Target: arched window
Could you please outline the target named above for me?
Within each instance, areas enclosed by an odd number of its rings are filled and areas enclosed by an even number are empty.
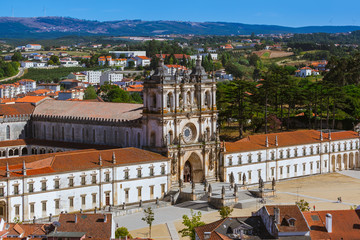
[[[126,139],[125,146],[128,147],[129,145],[129,134],[127,130],[126,133]]]
[[[173,130],[169,131],[168,135],[167,144],[170,145],[173,143],[173,131],[171,131]]]
[[[211,105],[211,100],[209,91],[207,91],[206,90],[205,95],[204,105],[209,108]]]
[[[139,132],[137,135],[137,146],[140,147],[141,147],[141,135]]]
[[[25,146],[22,150],[22,155],[27,155],[28,154],[28,150]]]
[[[155,132],[151,132],[150,139],[150,146],[155,146],[156,144],[156,136]]]
[[[17,149],[14,150],[14,155],[19,155],[19,150]]]
[[[10,131],[10,127],[11,126],[7,125],[6,130],[6,139],[10,139],[10,135],[11,135]]]
[[[173,95],[170,91],[170,93],[168,93],[167,98],[167,108],[168,108],[172,111],[174,107],[173,104]]]

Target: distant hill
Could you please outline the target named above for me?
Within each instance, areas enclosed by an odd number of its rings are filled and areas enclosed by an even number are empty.
[[[346,32],[360,30],[360,26],[316,26],[300,27],[296,28],[273,25],[258,25],[237,23],[219,22],[195,22],[173,21],[153,21],[131,20],[107,21],[103,22],[97,21],[83,20],[66,17],[44,17],[22,18],[0,17],[0,38],[47,38],[78,34],[87,35],[136,36],[149,36],[163,34],[185,34],[208,35],[226,35],[251,34],[253,31],[255,34],[284,33],[307,33],[324,32],[329,33]]]

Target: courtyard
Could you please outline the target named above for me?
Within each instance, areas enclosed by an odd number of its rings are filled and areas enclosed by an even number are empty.
[[[282,181],[277,183],[276,188],[276,196],[267,199],[266,204],[293,204],[297,201],[303,199],[310,203],[311,208],[316,207],[316,210],[337,209],[349,209],[355,205],[359,205],[360,193],[360,171],[352,170],[347,170],[340,173],[331,173],[322,175],[318,175]],[[155,214],[155,219],[152,230],[152,238],[157,239],[182,239],[180,235],[174,235],[185,226],[182,225],[182,215],[186,214],[190,215],[190,209],[173,206],[160,208],[154,210]],[[133,237],[148,237],[148,227],[141,219],[144,213],[137,213],[135,214],[115,218],[115,222],[120,226],[124,226],[128,228]],[[202,219],[205,223],[209,223],[219,219],[219,215],[216,209],[212,209],[208,211],[202,211]],[[254,211],[260,208],[263,204],[259,203],[252,207],[245,209],[234,209],[232,216],[249,216]],[[264,188],[271,188],[271,183],[267,183]],[[342,201],[341,203],[336,202],[338,197],[341,197]]]

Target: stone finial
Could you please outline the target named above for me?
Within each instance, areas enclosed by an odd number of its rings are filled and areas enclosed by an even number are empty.
[[[323,141],[323,133],[321,129],[320,134],[320,141]]]
[[[331,131],[329,129],[329,131],[328,136],[330,137],[328,137],[330,141],[331,139]]]
[[[212,188],[211,184],[209,184],[208,191],[209,194],[213,193],[212,192]]]
[[[192,187],[191,185],[192,189],[195,189],[195,183],[196,182],[192,181]]]
[[[238,191],[238,187],[237,184],[235,184],[234,189],[234,196],[237,196]]]
[[[26,166],[25,161],[24,159],[23,164],[22,171],[24,176],[28,175],[27,174],[26,171]]]
[[[269,147],[268,135],[267,137],[266,135],[265,146],[265,147]]]
[[[6,177],[10,177],[10,174],[9,165],[7,161],[6,168]]]
[[[99,165],[102,166],[102,158],[100,153],[99,156]]]
[[[221,195],[222,195],[222,199],[226,198],[225,197],[225,186],[222,186]]]
[[[278,146],[278,136],[276,134],[275,139],[275,146]]]
[[[116,164],[116,161],[115,152],[113,152],[112,157],[112,163],[115,164]]]

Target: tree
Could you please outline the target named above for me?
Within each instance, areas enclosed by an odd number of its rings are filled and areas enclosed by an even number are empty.
[[[15,52],[13,56],[11,58],[12,61],[14,61],[18,62],[22,60],[23,58],[20,52]]]
[[[302,211],[309,211],[310,209],[309,203],[303,199],[302,199],[298,202],[296,202],[296,204],[300,209]]]
[[[90,86],[86,88],[84,95],[84,99],[96,99],[97,97],[97,95],[94,87],[92,86]]]
[[[132,238],[130,234],[129,233],[128,229],[125,227],[121,227],[117,229],[116,228],[115,234],[115,238],[123,238],[127,237]]]
[[[52,55],[49,60],[51,60],[54,64],[59,65],[60,63],[59,57],[54,55]]]
[[[133,61],[129,61],[128,64],[128,68],[134,68],[135,66],[135,62]]]
[[[256,54],[253,54],[249,56],[248,61],[249,59],[249,64],[256,67],[257,66],[257,62],[261,60],[260,59]]]
[[[230,216],[231,216],[232,211],[233,213],[233,208],[231,208],[228,206],[224,206],[222,207],[218,210],[218,211],[221,217],[221,219],[224,219]]]
[[[151,207],[146,208],[148,209],[144,209],[145,217],[142,218],[142,220],[146,222],[149,226],[149,236],[151,239],[151,230],[152,224],[154,220],[154,212],[153,212]]]
[[[201,226],[205,225],[205,224],[202,220],[201,222],[201,217],[202,215],[200,211],[196,213],[191,209],[191,219],[189,216],[185,215],[183,215],[183,219],[182,224],[186,227],[178,232],[183,236],[181,237],[190,237],[191,240],[195,240],[195,228]]]

